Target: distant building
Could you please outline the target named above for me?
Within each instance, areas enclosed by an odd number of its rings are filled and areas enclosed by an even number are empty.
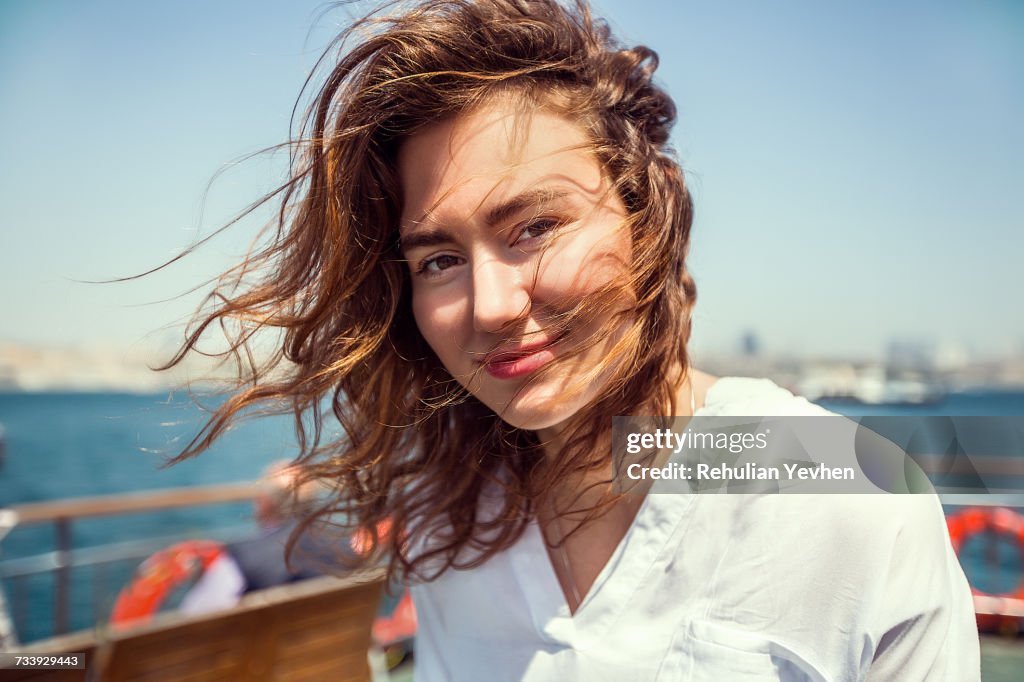
[[[900,372],[910,371],[925,372],[932,370],[935,364],[935,353],[934,344],[922,341],[914,340],[897,339],[889,342],[886,355],[886,364],[891,371]]]
[[[16,373],[14,367],[4,363],[0,363],[0,392],[5,391],[14,391],[19,389],[19,385],[16,379]]]
[[[751,331],[745,331],[741,337],[740,344],[740,350],[742,355],[746,357],[755,357],[759,355],[761,350],[760,342],[755,332]]]

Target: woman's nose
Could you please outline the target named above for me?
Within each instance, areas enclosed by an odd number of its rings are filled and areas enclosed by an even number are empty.
[[[495,333],[500,332],[511,323],[528,315],[531,307],[530,287],[524,276],[524,272],[514,264],[505,262],[495,257],[488,257],[478,262],[473,269],[473,305],[474,327],[478,332]]]

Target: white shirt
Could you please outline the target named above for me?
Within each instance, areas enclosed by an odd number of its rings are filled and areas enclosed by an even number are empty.
[[[931,495],[713,495],[651,494],[577,611],[571,616],[535,521],[516,544],[476,569],[447,571],[435,581],[411,587],[418,618],[415,679],[419,682],[479,682],[483,680],[737,682],[745,680],[826,681],[869,680],[979,681],[979,648],[970,589],[951,547],[938,499]],[[767,380],[722,378],[711,387],[699,416],[740,416],[829,414]]]

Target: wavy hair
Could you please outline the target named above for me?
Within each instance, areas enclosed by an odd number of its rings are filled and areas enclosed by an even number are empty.
[[[410,6],[393,5],[355,22],[330,45],[307,84],[327,73],[293,139],[289,178],[263,201],[279,201],[279,210],[263,241],[241,263],[221,277],[167,368],[176,365],[218,328],[229,344],[223,355],[239,362],[238,384],[176,461],[199,454],[250,408],[294,415],[304,477],[330,481],[333,494],[306,523],[329,520],[362,530],[372,547],[389,555],[389,571],[431,579],[447,569],[476,566],[516,541],[547,495],[570,474],[597,470],[607,458],[611,416],[675,410],[675,391],[669,378],[686,371],[690,315],[697,291],[685,265],[692,218],[692,202],[667,138],[676,116],[673,101],[652,79],[659,60],[648,47],[623,47],[582,0],[429,0]],[[607,385],[574,419],[559,457],[544,458],[536,434],[510,426],[456,383],[419,333],[411,311],[410,276],[396,238],[403,201],[395,161],[402,142],[425,126],[468,111],[504,91],[565,116],[583,127],[625,208],[633,247],[627,282],[615,285],[630,290],[629,326],[606,359]],[[484,489],[499,484],[501,504],[485,519],[478,512]],[[275,332],[272,353],[258,355],[254,341],[266,332]],[[567,327],[593,309],[593,303],[568,313]],[[598,515],[614,501],[610,492],[591,512]]]

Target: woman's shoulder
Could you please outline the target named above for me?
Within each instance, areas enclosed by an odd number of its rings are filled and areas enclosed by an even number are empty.
[[[916,542],[925,541],[933,550],[944,536],[945,528],[941,507],[934,494],[813,494],[790,493],[769,495],[725,495],[731,500],[717,500],[718,504],[735,508],[729,514],[748,529],[772,529],[768,534],[780,539],[791,534],[794,544],[786,550],[798,556],[806,550],[815,553],[819,562],[825,559],[820,553],[823,548],[829,547],[830,556],[845,562],[851,554],[884,562],[892,551],[901,551]],[[769,379],[737,376],[716,377],[694,371],[694,384],[699,406],[695,417],[824,416],[842,417],[811,402]],[[807,543],[808,536],[813,536],[815,541]]]
[[[751,530],[759,530],[772,536],[777,546],[787,536],[793,543],[783,551],[795,555],[812,553],[819,562],[836,561],[842,563],[875,560],[881,565],[888,564],[894,553],[911,557],[925,551],[944,553],[948,544],[943,513],[938,498],[933,494],[840,494],[792,494],[781,493],[764,495],[735,495],[731,501],[737,522]]]
[[[716,377],[695,371],[694,384],[699,406],[695,416],[802,416],[834,414],[781,386],[770,379],[734,376]]]

